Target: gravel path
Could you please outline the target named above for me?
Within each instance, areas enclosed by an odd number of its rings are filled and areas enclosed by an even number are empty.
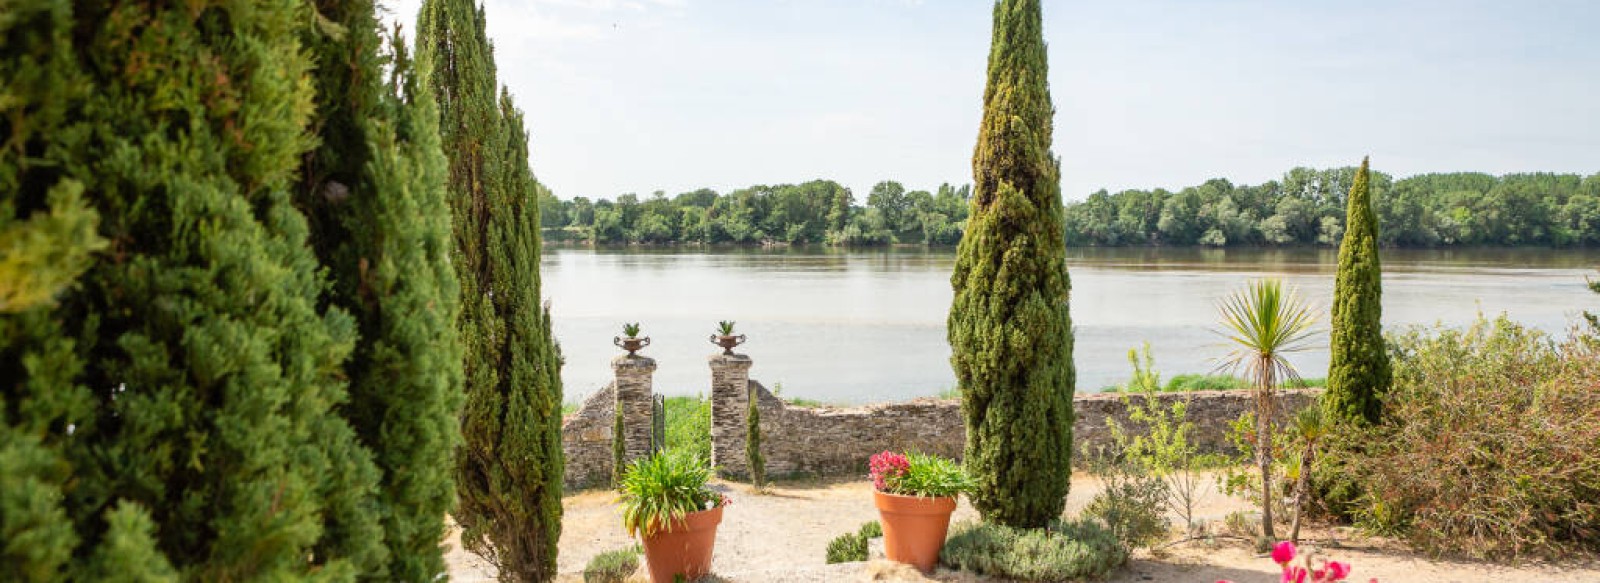
[[[943,570],[926,579],[909,568],[882,561],[826,566],[824,553],[828,540],[877,518],[868,481],[786,483],[761,494],[742,484],[716,483],[734,498],[718,531],[714,563],[724,582],[777,583],[875,581],[935,581],[965,583],[987,580]],[[1365,582],[1374,576],[1385,582],[1446,581],[1465,583],[1518,582],[1537,583],[1600,583],[1600,565],[1522,565],[1514,567],[1483,563],[1429,560],[1392,541],[1358,539],[1344,530],[1310,530],[1307,538],[1330,547],[1328,555],[1355,565],[1355,581]],[[1233,542],[1209,548],[1193,542],[1156,554],[1141,552],[1110,583],[1157,581],[1214,581],[1227,578],[1241,583],[1277,581],[1276,566]],[[612,492],[582,492],[566,498],[558,567],[562,575],[557,581],[581,581],[581,569],[594,554],[634,545],[623,530]],[[447,558],[453,582],[493,581],[493,570],[476,557],[465,553],[454,540]],[[1200,518],[1217,521],[1234,510],[1248,510],[1247,503],[1209,492],[1196,511]],[[1077,512],[1101,487],[1098,481],[1082,474],[1074,476],[1067,512]],[[975,512],[964,499],[956,510],[955,521],[977,518]]]

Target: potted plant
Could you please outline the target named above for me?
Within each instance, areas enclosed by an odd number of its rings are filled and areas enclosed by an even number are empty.
[[[709,338],[710,342],[724,349],[723,355],[733,355],[733,348],[743,344],[747,339],[745,335],[734,335],[734,321],[720,321],[717,328],[717,334],[714,334]]]
[[[677,578],[693,581],[710,572],[717,527],[721,521],[724,507],[731,502],[726,496],[706,487],[712,470],[700,457],[686,449],[670,449],[655,455],[635,461],[623,478],[620,487],[624,526],[631,536],[640,536],[652,582],[671,583]]]
[[[648,337],[639,337],[641,327],[639,323],[623,323],[623,337],[614,337],[614,345],[615,345],[627,351],[629,356],[635,356],[637,351],[649,345],[651,341]]]
[[[880,512],[886,555],[889,560],[911,564],[926,574],[931,572],[939,557],[947,533],[950,517],[956,506],[956,496],[973,488],[970,479],[958,464],[946,458],[913,452],[906,455],[885,451],[871,457],[869,467],[875,488],[874,495],[876,505]]]

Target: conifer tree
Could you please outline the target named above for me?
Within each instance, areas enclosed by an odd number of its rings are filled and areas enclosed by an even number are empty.
[[[548,308],[540,306],[540,234],[536,184],[529,167],[527,141],[522,115],[498,86],[491,47],[484,30],[485,14],[469,0],[424,0],[419,20],[418,59],[431,63],[431,86],[440,108],[440,134],[449,165],[448,188],[455,243],[452,259],[461,287],[460,337],[465,349],[465,403],[461,418],[463,442],[456,464],[458,503],[455,515],[461,525],[463,546],[495,563],[503,581],[541,581],[553,578],[560,527],[563,462],[560,435],[560,354],[551,336]]]
[[[1347,225],[1340,248],[1332,312],[1330,368],[1327,381],[1326,402],[1337,418],[1367,424],[1378,424],[1382,411],[1381,397],[1390,386],[1392,373],[1382,332],[1381,313],[1381,267],[1378,245],[1378,227],[1369,192],[1369,163],[1365,158],[1354,180],[1347,203]]]
[[[756,391],[752,389],[747,396],[747,424],[746,447],[747,461],[750,467],[752,484],[758,488],[762,488],[765,483],[765,460],[761,450],[761,442],[760,413]]]
[[[1060,516],[1069,485],[1073,419],[1074,365],[1072,359],[1073,334],[1068,307],[1070,285],[1066,268],[1059,165],[1050,150],[1053,110],[1047,82],[1047,64],[1039,0],[1002,0],[996,3],[982,122],[973,162],[975,187],[967,233],[960,243],[952,280],[954,298],[947,325],[953,365],[963,397],[963,412],[967,438],[964,459],[978,486],[972,501],[986,520],[1019,527],[1041,527]]]
[[[457,335],[458,288],[450,257],[453,242],[445,190],[446,166],[438,135],[438,113],[424,72],[409,59],[397,34],[386,44],[382,40],[373,0],[318,0],[312,4],[322,25],[305,29],[303,39],[315,65],[316,113],[311,124],[320,146],[305,155],[296,201],[309,217],[313,245],[332,277],[328,300],[355,316],[360,337],[343,373],[350,381],[350,401],[342,409],[361,441],[372,453],[382,475],[376,503],[389,556],[386,567],[361,574],[373,581],[432,581],[445,572],[442,544],[446,514],[454,504],[453,448],[459,443],[458,416],[462,396],[462,355]]]
[[[32,0],[7,7],[0,67],[8,91],[0,134],[23,138],[0,164],[5,196],[1,222],[72,210],[74,189],[98,218],[97,233],[110,243],[73,282],[50,275],[50,300],[0,317],[0,390],[4,391],[0,454],[5,540],[28,556],[0,561],[6,580],[173,580],[231,580],[346,579],[381,566],[383,550],[370,498],[376,476],[369,458],[333,408],[346,397],[336,371],[350,349],[351,321],[341,313],[318,311],[319,267],[306,242],[306,225],[287,195],[301,154],[312,144],[304,128],[311,105],[305,56],[293,38],[305,6],[293,0],[204,6],[128,3],[103,5]],[[30,59],[47,64],[37,70],[17,65]],[[95,246],[84,237],[69,236],[82,249]]]

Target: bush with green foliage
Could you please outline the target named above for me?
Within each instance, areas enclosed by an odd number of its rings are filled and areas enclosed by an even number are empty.
[[[826,550],[826,564],[866,561],[869,556],[868,539],[861,536],[857,533],[845,533],[831,540],[828,544]]]
[[[869,559],[869,543],[870,539],[883,536],[881,522],[874,520],[862,524],[857,532],[843,534],[831,540],[826,548],[826,560],[828,564],[865,561]]]
[[[966,438],[964,459],[976,485],[971,501],[985,519],[1014,526],[1041,527],[1060,516],[1070,484],[1075,373],[1058,161],[1051,152],[1053,109],[1048,84],[1040,0],[1002,0],[994,5],[992,37],[982,119],[973,161],[975,184],[967,232],[960,244],[951,280],[954,293],[947,324],[952,364],[963,398],[962,409]]]
[[[1086,520],[1070,522],[1056,522],[1045,528],[1015,528],[987,522],[962,522],[954,525],[941,553],[940,562],[946,567],[992,577],[1024,581],[1063,581],[1103,579],[1127,562],[1129,553],[1114,534],[1096,521]]]
[[[1393,336],[1394,383],[1386,402],[1384,424],[1371,428],[1337,427],[1320,459],[1339,473],[1316,477],[1360,486],[1351,503],[1356,522],[1369,530],[1398,534],[1423,550],[1489,557],[1564,556],[1573,551],[1600,551],[1600,438],[1600,344],[1578,335],[1558,343],[1546,334],[1501,317],[1491,320],[1481,318],[1467,329],[1415,328]]]
[[[595,556],[587,564],[583,572],[583,583],[625,583],[639,568],[638,550],[631,548],[608,551]]]

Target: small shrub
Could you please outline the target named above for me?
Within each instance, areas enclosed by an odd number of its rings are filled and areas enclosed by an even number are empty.
[[[1101,523],[1121,544],[1130,549],[1144,547],[1163,540],[1169,532],[1170,526],[1163,513],[1168,500],[1168,485],[1159,477],[1150,475],[1134,464],[1102,454],[1089,459],[1089,471],[1103,481],[1104,487],[1083,510],[1082,517]]]
[[[1060,581],[1104,578],[1127,561],[1128,552],[1110,531],[1093,521],[1056,523],[1044,529],[1019,529],[991,523],[965,522],[955,524],[941,554],[941,563],[947,567],[987,576],[1028,581]]]
[[[828,545],[826,552],[826,563],[831,564],[845,562],[853,562],[866,561],[869,556],[869,543],[870,539],[883,536],[880,521],[873,520],[862,524],[857,533],[847,533],[833,539]]]
[[[584,583],[623,583],[638,570],[639,562],[637,552],[632,549],[619,549],[599,554],[592,558],[588,563],[583,572]]]
[[[856,533],[847,533],[830,540],[826,550],[826,561],[829,564],[864,561],[868,560],[868,539],[863,537]]]

